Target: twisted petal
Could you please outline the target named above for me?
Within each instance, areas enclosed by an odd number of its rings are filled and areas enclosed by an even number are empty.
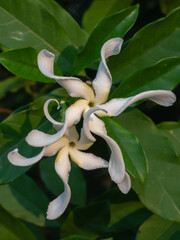
[[[61,130],[54,134],[53,135],[47,134],[38,130],[34,130],[30,132],[26,138],[26,140],[29,145],[37,147],[41,147],[46,146],[55,142],[59,140],[65,133],[68,127],[70,127],[73,125],[78,123],[81,117],[81,115],[87,105],[88,102],[86,100],[82,100],[82,99],[77,101],[73,104],[66,110],[65,121],[65,122]]]
[[[122,193],[127,194],[129,191],[131,187],[131,180],[129,174],[126,172],[125,171],[125,176],[122,182],[121,182],[117,184],[119,188]]]
[[[123,39],[119,38],[114,38],[112,39],[111,39],[104,44],[101,50],[101,59],[102,59],[99,66],[96,77],[93,81],[92,84],[95,91],[95,100],[96,104],[101,104],[105,102],[107,100],[112,83],[112,78],[106,63],[106,58],[107,58],[113,55],[117,55],[120,51],[123,41]]]
[[[92,113],[98,110],[104,110],[97,107],[95,107],[91,109],[85,114],[84,123],[84,130],[87,137],[91,140],[94,138],[90,132],[91,129],[92,133],[93,132],[97,135],[103,138],[111,149],[111,154],[109,162],[109,169],[108,169],[112,180],[117,183],[119,183],[124,179],[125,173],[125,167],[123,157],[120,149],[118,145],[115,141],[105,134],[98,130],[98,128],[92,129],[94,128],[89,129],[88,125],[90,116]]]
[[[69,186],[68,183],[69,173],[71,168],[69,159],[68,154],[68,150],[65,146],[63,149],[61,149],[55,161],[55,170],[62,180],[64,184],[64,192],[58,197],[51,202],[50,203],[48,207],[47,214],[47,219],[51,219],[49,220],[55,219],[61,216],[64,212],[70,200],[71,195],[71,191]]]
[[[148,99],[155,102],[160,105],[165,106],[167,107],[172,105],[176,100],[176,97],[174,93],[170,91],[164,90],[155,90],[153,91],[149,91],[143,92],[134,96],[127,98],[125,98],[113,99],[106,103],[99,106],[100,108],[104,109],[109,113],[107,113],[100,111],[99,111],[95,113],[99,116],[116,116],[123,112],[127,107],[136,102],[143,99]]]
[[[76,144],[76,148],[80,150],[86,150],[95,142],[90,141],[86,136],[84,132],[84,131],[83,127],[81,130],[80,139],[79,140]]]
[[[64,123],[59,122],[53,119],[50,115],[48,111],[48,106],[51,101],[55,101],[57,104],[58,105],[57,110],[61,109],[60,108],[59,102],[55,99],[49,99],[45,102],[44,107],[44,113],[47,119],[55,126],[56,126],[56,125],[62,128],[64,124]]]
[[[87,170],[91,170],[99,168],[107,168],[108,166],[108,162],[105,160],[101,158],[94,155],[94,154],[82,152],[78,150],[75,148],[70,148],[70,156],[73,161],[80,167]]]
[[[90,130],[94,133],[98,133],[107,134],[107,133],[104,122],[95,116],[93,113],[97,111],[102,112],[107,111],[98,107],[94,107],[94,108],[89,109],[86,113],[84,117],[83,126],[84,133],[87,137],[90,140],[94,142],[96,140],[92,135],[90,131]]]
[[[73,127],[69,127],[66,131],[66,134],[64,134],[68,137],[69,141],[77,142],[79,137],[79,135],[77,131],[75,126],[71,126]]]
[[[30,158],[27,158],[23,156],[18,153],[18,149],[14,149],[13,151],[9,152],[7,158],[8,156],[8,159],[13,165],[18,166],[29,166],[39,161],[44,155],[44,153],[45,149],[42,149],[42,150],[39,154],[34,157]]]
[[[86,99],[90,101],[94,99],[94,93],[92,89],[86,83],[82,82],[79,78],[73,77],[68,77],[58,76],[54,75],[54,61],[55,57],[54,54],[53,54],[46,50],[42,50],[38,55],[38,65],[39,69],[42,73],[43,74],[48,77],[51,78],[55,79],[60,85],[66,89],[70,96],[75,97],[81,97]]]

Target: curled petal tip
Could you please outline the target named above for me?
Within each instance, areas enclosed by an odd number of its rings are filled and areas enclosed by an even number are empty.
[[[55,55],[47,50],[45,49],[44,49],[40,51],[38,55],[38,57],[42,57],[44,55],[47,57],[54,57]]]

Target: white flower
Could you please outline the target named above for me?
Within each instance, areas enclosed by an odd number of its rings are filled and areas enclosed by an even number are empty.
[[[27,138],[27,142],[31,145],[36,146],[40,144],[43,146],[57,140],[57,138],[63,135],[66,128],[71,126],[79,121],[82,113],[85,113],[92,109],[88,114],[92,114],[86,117],[87,120],[83,130],[87,133],[87,137],[92,141],[95,141],[88,128],[94,133],[102,137],[107,142],[110,147],[112,152],[109,164],[109,172],[113,181],[117,183],[119,187],[122,191],[127,192],[130,184],[130,179],[127,173],[126,174],[122,154],[116,142],[107,136],[107,132],[104,123],[97,116],[116,116],[123,112],[126,108],[135,102],[144,99],[148,99],[164,106],[170,106],[176,101],[176,96],[171,91],[161,90],[147,91],[128,98],[119,98],[113,99],[107,102],[108,97],[112,83],[112,78],[106,63],[106,59],[111,56],[119,53],[124,39],[118,38],[113,38],[106,42],[101,49],[101,61],[95,78],[92,83],[92,88],[88,85],[77,78],[73,77],[63,77],[54,75],[53,65],[55,56],[51,53],[45,50],[41,51],[38,56],[38,65],[41,72],[46,76],[55,79],[60,85],[66,89],[70,96],[84,98],[79,100],[67,109],[65,122],[61,131],[54,135],[49,135],[36,130],[32,131]],[[96,115],[93,112],[96,111]],[[97,106],[99,110],[96,109]]]
[[[28,166],[33,164],[39,161],[44,156],[50,156],[57,155],[55,162],[55,169],[57,173],[62,180],[64,184],[64,192],[58,197],[49,204],[47,212],[47,219],[55,219],[62,215],[66,208],[70,200],[71,195],[71,191],[68,182],[69,174],[71,167],[69,157],[80,167],[84,169],[89,170],[100,168],[108,168],[108,162],[103,159],[92,154],[81,151],[82,150],[87,150],[94,142],[89,141],[84,134],[83,130],[81,130],[81,134],[80,139],[75,127],[74,126],[67,129],[64,136],[60,139],[52,144],[49,145],[43,148],[40,153],[36,156],[31,158],[27,158],[23,156],[18,153],[18,148],[8,154],[8,159],[13,165],[20,166]],[[60,125],[56,126],[56,122],[54,122],[54,127],[59,129]],[[48,105],[48,104],[50,100],[48,102],[44,105]]]

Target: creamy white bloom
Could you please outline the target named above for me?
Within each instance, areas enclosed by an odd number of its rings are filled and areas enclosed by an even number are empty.
[[[50,156],[57,155],[55,162],[55,169],[57,173],[62,180],[64,184],[64,192],[50,203],[48,207],[47,214],[47,219],[55,219],[62,215],[66,208],[70,200],[71,195],[71,191],[68,182],[69,174],[71,167],[69,157],[80,167],[84,169],[89,170],[100,168],[108,168],[108,162],[102,158],[98,157],[91,153],[87,153],[80,150],[86,150],[94,143],[87,139],[82,129],[80,139],[75,127],[74,126],[67,129],[63,137],[62,137],[57,141],[43,148],[40,153],[36,156],[31,158],[26,158],[18,153],[18,148],[8,154],[8,159],[13,165],[20,166],[28,166],[33,164],[37,162],[44,156]],[[57,127],[55,121],[54,124],[55,128],[59,128],[59,122]]]
[[[75,107],[72,112],[71,106],[68,110],[66,120],[64,124],[64,128],[69,127],[80,119],[82,113],[90,111],[87,116],[89,122],[84,125],[87,135],[91,141],[95,141],[95,138],[87,130],[89,127],[90,131],[102,137],[108,144],[112,152],[109,164],[109,172],[113,181],[115,181],[126,193],[129,188],[130,179],[125,170],[123,158],[120,150],[115,141],[108,137],[104,123],[97,116],[116,116],[123,112],[126,108],[135,102],[144,99],[148,99],[164,106],[170,106],[175,102],[176,98],[173,92],[164,90],[146,91],[131,97],[125,98],[119,98],[113,99],[107,102],[108,97],[112,83],[112,78],[106,63],[106,59],[111,56],[119,53],[124,39],[118,38],[113,38],[106,42],[101,49],[101,61],[95,78],[92,83],[92,88],[78,78],[72,77],[63,77],[54,75],[54,70],[53,68],[55,55],[45,50],[41,51],[38,56],[38,65],[40,70],[45,76],[56,79],[59,84],[66,89],[70,96],[84,98],[75,102]],[[43,135],[44,139],[40,141],[42,138],[41,133],[34,131],[27,140],[32,145],[37,146],[37,139],[45,145],[50,141],[57,137],[55,136]],[[94,113],[94,108],[95,109],[97,117]],[[100,110],[97,111],[96,106]],[[57,134],[61,135],[61,131]],[[124,180],[126,184],[122,184]]]

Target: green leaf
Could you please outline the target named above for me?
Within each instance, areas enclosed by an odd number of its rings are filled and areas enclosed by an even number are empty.
[[[151,90],[157,90],[162,89],[167,90],[171,90],[177,86],[180,81],[180,58],[175,57],[173,58],[169,58],[161,61],[154,65],[153,66],[142,69],[130,75],[122,81],[122,83],[116,89],[111,96],[111,98],[123,97],[127,97],[135,95],[144,91]]]
[[[130,132],[125,129],[116,122],[111,119],[107,118],[104,120],[106,127],[109,136],[115,140],[118,144],[122,152],[124,159],[126,168],[129,173],[138,180],[144,183],[146,179],[147,175],[147,160],[144,152],[140,144],[138,139]]]
[[[100,202],[96,202],[92,203],[85,207],[79,207],[74,210],[74,221],[77,226],[83,229],[97,234],[103,232],[106,228],[109,222],[110,217],[109,210],[109,206],[108,202],[102,201]]]
[[[63,238],[67,239],[71,237],[75,233],[79,236],[90,239],[90,240],[94,240],[97,239],[98,235],[91,232],[85,230],[80,227],[77,226],[74,221],[74,213],[72,210],[66,219],[63,223],[61,228],[61,232],[60,233],[62,238],[65,239]]]
[[[174,149],[178,157],[179,155],[180,157],[180,123],[178,122],[164,122],[162,123],[157,126],[161,133],[166,137],[167,137],[172,144],[172,146]]]
[[[117,13],[111,16],[106,18],[99,22],[92,32],[86,44],[79,54],[77,56],[75,59],[74,66],[74,73],[78,73],[82,70],[87,67],[92,63],[99,58],[100,58],[100,51],[103,44],[108,40],[114,37],[123,37],[132,26],[136,20],[138,13],[138,6],[133,6]]]
[[[145,208],[141,202],[133,201],[135,202],[126,202],[119,204],[115,204],[111,205],[111,220],[109,225],[104,234],[106,237],[115,236],[123,236],[127,231],[131,235],[131,239],[132,239],[133,231],[141,224],[149,217],[151,213]]]
[[[10,78],[2,80],[1,82],[0,80],[0,90],[1,88],[0,95],[0,99],[3,99],[1,98],[5,97],[8,92],[15,92],[22,88],[26,85],[27,81],[24,80],[20,78],[16,77],[10,77]]]
[[[36,240],[35,236],[32,233],[23,223],[12,216],[0,206],[0,227],[1,239],[6,240],[24,240],[25,237],[28,240]]]
[[[180,7],[166,17],[158,20],[145,26],[141,30],[137,32],[131,40],[126,48],[118,55],[113,57],[109,64],[110,72],[112,73],[113,81],[117,83],[125,78],[129,75],[142,68],[150,66],[165,58],[172,57],[180,57],[180,47],[179,43],[180,33]]]
[[[136,240],[178,240],[180,236],[180,224],[178,223],[177,223],[163,219],[155,215],[153,215],[153,216],[146,220],[140,227],[136,237]]]
[[[60,6],[59,4],[52,0],[34,0],[38,3],[44,7],[53,17],[58,23],[59,25],[63,27],[63,28],[74,45],[79,47],[84,45],[86,41],[88,36],[86,32],[82,29],[69,13]]]
[[[131,4],[132,0],[120,0],[122,1],[114,0],[110,0],[112,1],[106,0],[94,0],[91,4],[87,11],[85,13],[83,17],[82,23],[83,27],[87,32],[91,32],[95,25],[101,20],[105,17],[106,17],[113,14],[126,8]]]
[[[57,54],[66,47],[72,44],[66,32],[62,26],[56,20],[39,1],[23,0],[0,0],[0,23],[1,21],[0,30],[0,43],[5,46],[9,48],[22,48],[30,46],[37,49],[41,49],[45,48],[50,51]]]
[[[71,169],[69,177],[69,183],[71,190],[71,201],[69,201],[73,204],[76,204],[81,206],[85,204],[86,200],[86,186],[85,181],[80,168],[76,166],[72,161],[71,164]],[[64,186],[61,180],[55,171],[54,166],[54,157],[50,158],[44,158],[40,163],[40,171],[41,177],[48,189],[57,196],[61,194],[64,190]]]
[[[167,14],[175,8],[179,7],[180,5],[180,1],[178,0],[169,0],[171,1],[167,0],[159,0],[161,9],[164,14]]]
[[[3,207],[5,209],[12,215],[15,217],[19,218],[28,222],[30,222],[39,226],[43,226],[52,224],[50,221],[46,220],[46,213],[48,205],[50,201],[33,180],[29,177],[25,175],[23,175],[17,180],[13,182],[8,185],[4,185],[0,186],[0,203]]]
[[[0,63],[2,63],[4,67],[6,67],[9,71],[18,76],[27,79],[41,82],[50,83],[55,83],[56,81],[52,79],[45,77],[40,71],[37,64],[37,57],[38,51],[32,48],[25,48],[23,49],[19,49],[11,50],[6,52],[0,53]]]
[[[49,94],[43,97],[39,98],[31,104],[22,108],[18,110],[12,114],[0,124],[0,184],[4,184],[8,183],[12,181],[27,171],[31,167],[17,167],[8,162],[7,155],[8,153],[16,148],[18,148],[21,154],[27,156],[25,157],[30,157],[35,156],[39,151],[40,153],[40,148],[34,148],[30,146],[25,142],[25,138],[32,129],[37,128],[45,132],[50,133],[52,130],[52,124],[44,117],[43,106],[46,100],[50,98],[55,98],[59,101],[63,99],[66,100],[67,95],[62,88],[56,90]],[[56,119],[61,121],[64,112],[65,104],[61,106],[60,112],[54,109],[51,115]],[[52,104],[52,106],[56,108],[56,104]],[[50,105],[49,109],[52,109],[51,105]]]
[[[148,167],[149,171],[147,179],[144,185],[141,184],[133,179],[133,187],[146,207],[155,213],[164,218],[176,221],[180,221],[180,190],[179,186],[180,176],[180,161],[177,157],[173,148],[168,139],[161,135],[152,121],[145,115],[139,111],[135,110],[124,113],[114,119],[117,121],[124,127],[133,133],[139,140],[144,150],[147,157],[148,163]]]

